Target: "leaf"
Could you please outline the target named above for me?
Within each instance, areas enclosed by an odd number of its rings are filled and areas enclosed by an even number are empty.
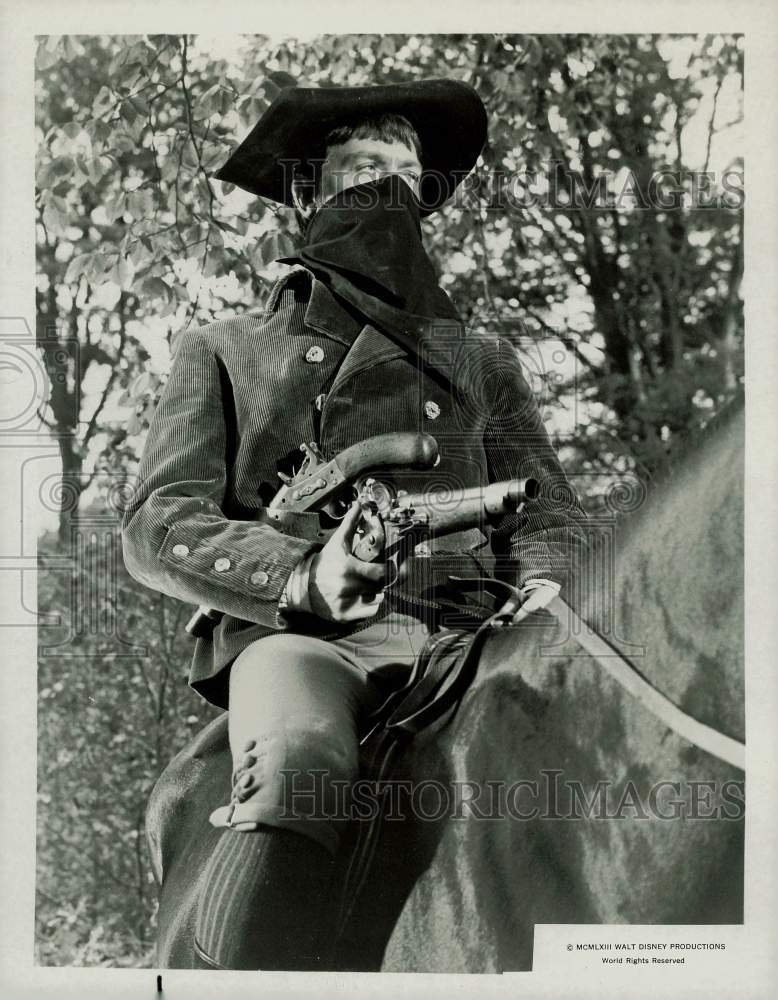
[[[269,104],[281,93],[282,90],[296,86],[297,80],[289,74],[283,71],[275,71],[270,73],[261,86],[262,91]]]
[[[154,258],[154,252],[148,247],[147,247],[142,239],[138,239],[133,242],[129,252],[129,257],[137,271]]]
[[[95,281],[99,281],[106,272],[110,270],[113,265],[113,259],[106,254],[94,252],[88,257],[90,257],[86,272],[89,279]]]
[[[59,61],[59,55],[49,51],[45,45],[40,45],[36,53],[35,60],[35,67],[37,71],[42,73],[56,65]]]
[[[53,175],[58,177],[69,176],[72,172],[74,168],[74,159],[70,156],[58,156],[51,161],[51,167]]]
[[[394,56],[396,49],[394,38],[390,35],[387,34],[382,36],[378,46],[377,53],[378,56]]]
[[[131,286],[134,275],[134,268],[127,258],[120,256],[111,271],[111,278],[118,286],[124,290],[128,290]]]
[[[114,104],[114,96],[112,92],[107,86],[102,86],[92,104],[92,115],[95,117],[100,117],[112,108]]]
[[[201,156],[203,167],[208,170],[212,169],[220,165],[227,157],[227,152],[221,143],[209,142],[205,142],[201,150]]]
[[[126,198],[124,192],[118,191],[113,197],[108,199],[104,204],[104,209],[107,217],[110,222],[114,221],[122,215],[126,209]]]
[[[222,269],[223,259],[223,252],[218,248],[212,247],[209,251],[202,269],[202,277],[213,277],[220,273]]]
[[[248,103],[246,113],[249,119],[257,119],[263,115],[265,111],[270,105],[270,101],[267,100],[260,97],[252,97]]]
[[[129,390],[130,395],[136,399],[145,391],[150,388],[151,378],[149,371],[144,371],[134,379]]]
[[[144,279],[141,285],[143,293],[151,298],[163,298],[167,301],[170,294],[170,288],[160,277],[149,277]]]
[[[235,226],[223,219],[219,219],[214,223],[221,229],[238,235],[242,235],[241,231]]]
[[[120,151],[126,153],[135,151],[137,147],[137,143],[132,134],[127,131],[116,131],[113,137],[113,144],[114,148]]]
[[[495,90],[498,92],[503,92],[507,89],[510,82],[510,78],[507,73],[501,70],[499,70],[491,74],[491,81]]]
[[[64,56],[68,61],[72,61],[76,59],[82,54],[83,50],[72,35],[65,35],[63,43]]]
[[[110,158],[106,156],[93,157],[93,158],[87,162],[87,175],[90,181],[93,185],[97,185],[102,178],[112,169],[113,164]]]
[[[38,166],[36,173],[36,186],[44,192],[53,185],[56,177],[52,161],[49,161]]]
[[[161,307],[157,313],[158,316],[163,317],[170,315],[176,311],[178,304],[175,296],[171,295],[165,304]]]
[[[67,284],[73,283],[79,280],[81,276],[87,272],[92,255],[88,253],[84,253],[73,257],[69,263],[64,276],[64,282]]]
[[[73,121],[67,123],[63,126],[62,130],[67,137],[72,140],[76,138],[83,130],[83,127],[80,123]]]
[[[182,164],[192,170],[197,170],[199,167],[199,162],[197,153],[191,141],[192,140],[187,140],[182,153]]]
[[[272,232],[262,239],[257,249],[257,254],[263,268],[282,257],[289,256],[296,251],[296,243],[289,234],[281,232]]]
[[[129,212],[134,218],[139,220],[152,216],[154,207],[152,192],[148,189],[142,189],[140,190],[131,192],[127,197],[127,208]]]
[[[196,102],[197,118],[207,118],[216,113],[221,111],[222,102],[221,91],[221,87],[218,83],[207,89]]]
[[[64,236],[66,232],[68,224],[67,216],[59,212],[53,204],[48,203],[43,211],[43,222],[48,232],[51,236],[58,237]]]
[[[183,230],[182,237],[184,241],[187,245],[195,245],[203,239],[204,239],[204,233],[200,224],[196,223]]]

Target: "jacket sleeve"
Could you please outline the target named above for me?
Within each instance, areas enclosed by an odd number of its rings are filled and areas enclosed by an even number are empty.
[[[564,587],[575,565],[574,550],[587,544],[586,515],[558,459],[545,428],[537,402],[522,372],[521,364],[515,351],[506,341],[498,340],[493,376],[495,386],[491,415],[485,430],[485,445],[491,481],[532,477],[540,482],[540,497],[527,503],[522,513],[506,515],[491,533],[491,546],[495,561],[495,576],[521,588],[530,580],[550,580]]]
[[[121,526],[124,560],[128,571],[136,580],[157,591],[191,604],[204,604],[232,616],[278,628],[277,602],[295,565],[317,545],[307,540],[285,536],[271,526],[226,518],[222,509],[226,490],[228,445],[217,358],[202,328],[184,334],[150,426],[132,497],[125,507]]]

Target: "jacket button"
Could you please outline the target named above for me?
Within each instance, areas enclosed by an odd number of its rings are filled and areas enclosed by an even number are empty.
[[[184,544],[177,544],[172,547],[172,554],[177,557],[185,557],[189,554],[190,550],[188,546]]]
[[[327,397],[326,398],[326,394],[319,394],[314,401],[314,405],[317,411],[321,412]]]
[[[429,400],[424,403],[424,412],[427,418],[433,420],[437,419],[441,412],[440,407],[437,403],[431,400]]]
[[[227,558],[219,558],[214,562],[213,567],[216,572],[225,572],[231,568],[231,561]]]
[[[268,583],[269,575],[264,571],[259,570],[251,574],[250,579],[250,583],[257,586],[263,586]]]
[[[309,363],[319,363],[323,361],[324,357],[324,351],[319,345],[315,345],[309,348],[305,356],[305,360]]]

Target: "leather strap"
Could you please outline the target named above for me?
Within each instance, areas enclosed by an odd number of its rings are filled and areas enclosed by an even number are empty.
[[[600,635],[590,629],[586,624],[561,597],[556,596],[544,607],[573,633],[577,643],[598,662],[603,669],[622,687],[668,727],[690,743],[745,772],[745,745],[700,722],[684,712],[642,677],[632,665]]]

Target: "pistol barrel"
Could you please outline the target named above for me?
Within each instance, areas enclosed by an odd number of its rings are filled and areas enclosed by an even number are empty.
[[[400,509],[424,518],[430,535],[438,535],[476,526],[483,522],[494,523],[507,513],[518,511],[526,501],[535,499],[539,494],[539,482],[533,478],[502,481],[484,486],[448,490],[402,497]]]

